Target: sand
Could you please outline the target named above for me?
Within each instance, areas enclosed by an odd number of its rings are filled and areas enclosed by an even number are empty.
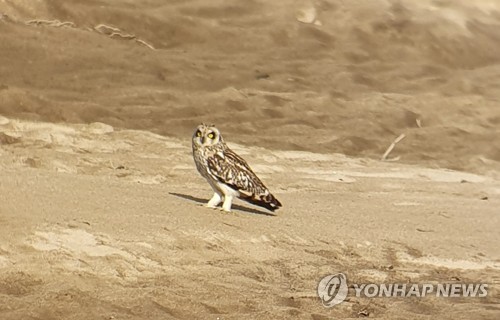
[[[371,317],[417,319],[497,319],[499,314],[500,226],[500,108],[500,39],[496,33],[500,24],[500,6],[494,1],[275,1],[143,1],[40,1],[0,2],[0,319],[318,319]],[[197,173],[191,156],[190,137],[195,126],[202,121],[216,123],[231,147],[245,158],[285,207],[274,214],[238,200],[231,215],[202,207],[211,195],[210,188]],[[352,283],[489,283],[489,295],[484,298],[356,298],[351,294],[346,302],[329,309],[322,306],[315,289],[322,276],[344,272]],[[379,160],[385,150],[401,134],[406,134],[384,162]]]

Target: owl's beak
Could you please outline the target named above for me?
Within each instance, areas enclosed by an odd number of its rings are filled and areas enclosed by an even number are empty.
[[[205,144],[205,137],[203,137],[205,136],[201,137],[201,140],[202,144]]]

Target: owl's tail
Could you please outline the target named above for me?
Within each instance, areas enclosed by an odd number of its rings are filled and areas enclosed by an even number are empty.
[[[241,194],[241,199],[246,201],[252,204],[260,206],[265,208],[273,212],[281,207],[282,207],[282,205],[279,200],[274,197],[270,192],[266,195],[253,194],[250,196],[246,196],[243,194]]]

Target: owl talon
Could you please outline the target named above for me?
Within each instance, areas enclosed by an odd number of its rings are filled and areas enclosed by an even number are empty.
[[[236,214],[232,211],[230,210],[226,210],[223,208],[218,209],[221,211],[219,212],[226,214],[230,214],[234,215]]]
[[[218,205],[222,202],[222,198],[218,193],[214,193],[213,197],[211,198],[207,204],[204,205],[208,208],[213,208],[213,209],[217,208]]]

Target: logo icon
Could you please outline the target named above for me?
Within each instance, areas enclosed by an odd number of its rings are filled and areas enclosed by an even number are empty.
[[[333,275],[329,275],[321,279],[318,285],[317,291],[318,295],[322,301],[323,305],[328,308],[332,307],[342,302],[346,299],[348,293],[348,289],[346,276],[342,273]]]

